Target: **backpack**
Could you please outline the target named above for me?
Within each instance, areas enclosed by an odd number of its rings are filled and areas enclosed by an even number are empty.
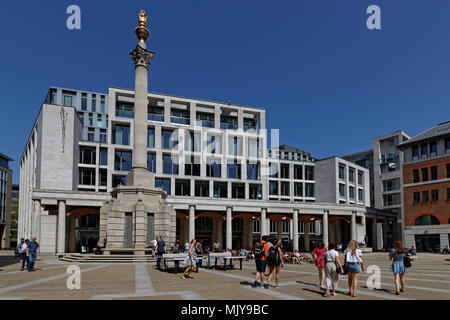
[[[265,243],[258,242],[255,247],[253,251],[255,258],[259,258],[259,259],[263,257],[264,255],[264,247]]]
[[[275,248],[273,245],[269,250],[267,258],[267,263],[273,265],[275,265],[278,261],[278,248]]]

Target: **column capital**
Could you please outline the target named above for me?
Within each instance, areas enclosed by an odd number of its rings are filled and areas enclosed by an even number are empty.
[[[135,49],[130,53],[130,57],[131,57],[134,63],[136,68],[139,66],[142,66],[148,69],[150,64],[150,60],[154,57],[154,53],[147,50],[138,45],[137,45]]]

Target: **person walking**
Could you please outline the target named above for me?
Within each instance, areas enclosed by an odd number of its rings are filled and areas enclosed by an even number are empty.
[[[20,260],[21,266],[21,271],[24,271],[25,263],[26,261],[27,266],[27,270],[28,268],[29,262],[28,264],[27,249],[27,245],[25,242],[24,238],[22,238],[21,237],[20,242],[17,247],[18,252]],[[28,239],[27,240],[28,242]]]
[[[269,276],[267,282],[264,286],[267,290],[268,288],[274,273],[274,271],[276,272],[275,279],[275,288],[278,288],[279,281],[280,275],[280,268],[282,261],[281,256],[282,258],[282,251],[280,245],[282,240],[278,240],[273,246],[269,248],[267,258],[267,264],[269,268]]]
[[[184,261],[184,265],[187,267],[182,276],[181,275],[181,279],[192,278],[191,274],[196,268],[196,255],[195,250],[196,244],[196,240],[194,237],[190,242],[188,250],[188,255]]]
[[[252,287],[263,286],[264,284],[264,273],[266,269],[266,263],[267,251],[269,250],[269,246],[266,242],[267,238],[267,236],[263,236],[261,241],[256,243],[256,244],[253,250],[256,268],[256,276],[255,281]],[[260,283],[258,283],[258,280],[260,280]]]
[[[321,289],[325,289],[325,263],[326,263],[324,254],[327,250],[327,249],[322,241],[319,241],[316,247],[312,252],[313,257],[314,257],[315,264],[318,270],[319,278],[319,285]]]
[[[403,246],[401,240],[396,240],[393,244],[393,249],[389,252],[389,257],[392,262],[390,270],[394,275],[395,285],[396,291],[396,295],[400,295],[400,292],[405,292],[404,288],[405,286],[405,280],[404,276],[406,272],[406,269],[404,263],[404,259],[407,251]],[[401,288],[400,286],[401,283]]]
[[[344,252],[344,264],[346,265],[348,274],[348,282],[349,290],[348,295],[351,295],[352,297],[356,297],[356,293],[358,276],[362,269],[364,272],[364,267],[362,257],[362,253],[356,241],[352,239],[347,246]]]
[[[328,297],[330,296],[330,286],[332,290],[331,296],[336,296],[336,291],[335,291],[338,286],[339,274],[343,274],[343,269],[339,259],[339,252],[335,250],[337,246],[333,243],[330,243],[328,250],[324,253],[326,263],[325,267],[326,289],[325,296]]]
[[[157,262],[157,269],[160,269],[160,264],[162,257],[163,254],[166,253],[165,243],[163,239],[163,236],[160,236],[160,240],[158,242],[157,240],[156,248]],[[163,266],[166,267],[166,265]]]
[[[38,242],[36,241],[36,237],[32,237],[32,239],[27,246],[27,250],[29,262],[28,267],[28,271],[35,271],[34,267],[36,262],[37,256],[40,256],[40,246]]]

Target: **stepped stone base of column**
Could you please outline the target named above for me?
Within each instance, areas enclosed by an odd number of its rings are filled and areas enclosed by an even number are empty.
[[[149,188],[153,188],[155,187],[154,182],[154,174],[148,171],[147,168],[132,168],[126,177],[126,185],[129,186],[135,186]]]

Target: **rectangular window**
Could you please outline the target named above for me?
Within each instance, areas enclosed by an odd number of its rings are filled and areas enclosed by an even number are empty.
[[[400,203],[400,194],[389,194],[387,195],[383,195],[384,206],[388,206],[401,204]]]
[[[422,182],[425,182],[429,180],[428,177],[428,168],[423,168],[421,169],[422,173]]]
[[[340,197],[345,197],[345,185],[343,184],[339,184],[339,193]]]
[[[75,97],[76,96],[69,94],[64,94],[64,91],[63,94],[63,105],[66,106],[74,106],[73,101],[74,103]]]
[[[148,139],[147,143],[147,147],[150,148],[155,148],[155,129],[153,128],[148,128],[148,134],[147,139]]]
[[[432,166],[434,167],[430,167],[430,176],[431,180],[436,180],[438,179],[437,174],[437,166]]]
[[[430,154],[432,154],[436,155],[437,153],[437,142],[433,142],[431,143],[430,144]]]
[[[303,184],[298,182],[295,182],[294,185],[294,196],[299,197],[303,197]]]
[[[200,141],[201,134],[200,133],[196,133],[185,130],[185,151],[194,152],[200,152],[201,139]]]
[[[345,166],[341,165],[339,165],[339,179],[345,180]]]
[[[249,184],[249,199],[262,199],[262,185],[258,184]]]
[[[242,138],[234,137],[229,137],[228,140],[228,155],[233,156],[241,156],[242,154]]]
[[[186,157],[185,160],[185,175],[190,176],[200,176],[201,169],[200,164],[200,159],[192,157]]]
[[[105,113],[106,109],[105,111],[105,96],[102,95],[101,97],[100,104],[100,111],[101,113]]]
[[[119,117],[133,118],[134,116],[134,105],[131,103],[122,102],[118,102],[116,108],[116,116]]]
[[[214,128],[215,124],[214,115],[213,113],[205,113],[197,112],[196,115],[196,125],[204,127],[207,127]]]
[[[364,202],[364,194],[363,189],[358,189],[358,201],[360,202]]]
[[[178,140],[177,131],[168,130],[164,130],[164,128],[161,132],[161,145],[163,149],[167,149],[171,150],[172,149],[176,149],[178,145]]]
[[[428,155],[428,145],[426,144],[424,144],[420,146],[421,152],[421,153],[422,159],[423,157]]]
[[[95,169],[91,168],[79,168],[79,184],[82,185],[88,185],[95,186]]]
[[[260,178],[260,167],[259,162],[257,163],[253,163],[247,162],[247,179],[250,180],[259,180]]]
[[[302,178],[302,166],[300,165],[294,165],[294,179],[298,180],[302,180],[303,176]]]
[[[228,178],[235,179],[241,179],[241,164],[235,161],[227,164],[228,170]]]
[[[241,183],[232,183],[232,198],[237,198],[241,199],[245,198],[245,184]]]
[[[198,197],[209,197],[209,182],[207,181],[195,181],[195,196]]]
[[[257,121],[253,119],[245,118],[243,120],[244,131],[257,131]]]
[[[248,139],[248,155],[249,157],[253,157],[255,158],[259,157],[259,141],[257,140],[252,139]]]
[[[315,189],[315,184],[313,183],[306,183],[305,186],[305,196],[308,197],[313,197],[315,196],[314,187]]]
[[[349,168],[349,182],[354,182],[354,170],[353,168]]]
[[[398,190],[400,189],[400,178],[397,178],[395,179],[384,180],[382,181],[383,185],[383,190],[384,192]]]
[[[96,95],[94,94],[92,94],[91,104],[91,108],[92,112],[96,112]]]
[[[274,195],[278,196],[279,195],[278,188],[278,181],[269,181],[269,195]]]
[[[93,129],[89,128],[88,131],[88,141],[95,141],[95,129]]]
[[[101,114],[97,114],[97,125],[98,127],[102,127],[102,116]]]
[[[90,164],[95,165],[96,163],[96,148],[82,147],[80,147],[80,164]]]
[[[415,203],[419,203],[420,201],[420,192],[414,192],[413,195],[413,202]]]
[[[93,120],[94,118],[92,113],[89,113],[89,117],[88,118],[89,122],[89,126],[94,126],[94,120]]]
[[[446,139],[448,140],[445,140],[445,144],[446,152],[449,152],[450,150],[450,139]]]
[[[171,109],[171,123],[181,124],[188,125],[190,124],[190,112],[186,110],[175,109]]]
[[[150,172],[156,173],[156,154],[152,153],[148,153],[147,156],[147,167]]]
[[[413,172],[413,181],[414,183],[418,183],[420,180],[419,175],[419,171],[418,169],[414,169]]]
[[[173,155],[163,155],[163,173],[166,174],[172,174],[177,175],[178,173],[178,157]]]
[[[207,152],[213,154],[221,154],[221,138],[220,136],[208,135],[207,138]]]
[[[272,178],[278,178],[278,167],[276,163],[269,163],[269,177]]]
[[[130,145],[130,127],[126,125],[116,124],[113,129],[113,144],[124,145]]]
[[[309,180],[312,181],[314,180],[314,167],[312,166],[305,166],[305,180]]]
[[[438,201],[438,190],[431,190],[431,201]]]
[[[152,106],[148,106],[148,120],[162,122],[164,122],[164,108],[162,107]]]
[[[363,172],[358,170],[358,185],[363,186],[364,184],[364,174]]]
[[[280,165],[281,173],[281,178],[289,179],[289,164],[282,164]]]
[[[417,157],[419,157],[419,148],[418,146],[414,146],[413,148],[412,146],[412,151],[413,159]]]
[[[162,189],[167,195],[171,195],[171,179],[167,179],[157,178],[155,180],[155,187],[158,188],[162,188]]]
[[[220,178],[221,176],[221,163],[217,160],[208,160],[206,166],[206,175],[209,177],[215,177]]]
[[[226,129],[237,130],[238,128],[238,119],[237,117],[225,116],[221,116],[221,121],[220,125],[221,129]]]
[[[118,171],[128,171],[131,169],[132,163],[132,152],[128,151],[115,151],[115,165],[114,169]]]
[[[226,198],[228,197],[227,190],[227,183],[225,182],[214,182],[213,187],[214,187],[213,196],[216,198]]]
[[[115,188],[121,185],[125,186],[126,184],[126,176],[122,175],[113,175],[112,178],[112,187]]]
[[[446,173],[447,178],[450,178],[450,163],[447,163],[446,166],[446,172],[447,174]]]
[[[180,180],[176,179],[175,184],[175,195],[180,196],[190,196],[190,181],[188,180]]]
[[[355,188],[353,186],[349,186],[349,198],[353,200],[355,199]]]
[[[109,165],[108,164],[108,150],[105,148],[101,148],[100,151],[100,165],[105,166]]]
[[[450,200],[450,188],[447,188],[447,200]]]
[[[424,202],[428,202],[429,200],[429,191],[423,191],[422,194],[422,201]]]
[[[290,196],[289,183],[289,182],[282,181],[281,184],[281,195],[284,196]]]
[[[99,186],[107,186],[107,170],[103,169],[100,169],[99,172]]]
[[[102,143],[107,143],[107,136],[106,129],[100,129],[99,134],[99,141]]]
[[[87,109],[87,95],[86,93],[82,93],[81,104],[81,110],[86,111]]]

